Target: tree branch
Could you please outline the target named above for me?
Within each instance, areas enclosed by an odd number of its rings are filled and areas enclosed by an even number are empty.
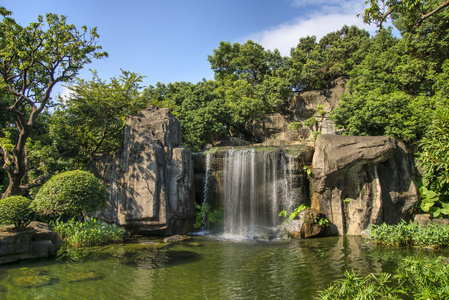
[[[426,14],[423,14],[419,20],[418,21],[416,25],[416,27],[419,27],[425,19],[429,18],[429,17],[438,12],[444,8],[448,6],[449,6],[449,0],[446,0],[435,9],[432,11]]]
[[[390,6],[392,7],[389,7],[388,11],[381,16],[379,20],[379,25],[378,25],[381,30],[382,28],[382,24],[385,20],[393,11],[395,6]]]

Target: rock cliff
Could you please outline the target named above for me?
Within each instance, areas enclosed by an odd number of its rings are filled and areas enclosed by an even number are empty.
[[[108,206],[95,215],[107,222],[124,226],[133,232],[159,232],[163,234],[185,233],[192,228],[194,213],[193,163],[190,150],[181,145],[181,131],[179,122],[172,116],[168,109],[151,106],[136,115],[127,117],[126,121],[124,149],[114,155],[100,155],[91,165],[91,169],[96,176],[102,179],[108,187],[110,197]]]
[[[316,141],[312,166],[313,172],[312,184],[313,188],[312,206],[326,214],[331,224],[329,228],[329,234],[336,235],[358,235],[371,224],[390,223],[396,223],[401,219],[411,218],[412,210],[418,199],[417,190],[413,180],[415,173],[412,158],[405,152],[405,147],[396,140],[388,137],[362,137],[331,135],[319,135]]]
[[[328,89],[313,91],[307,91],[297,94],[291,98],[285,114],[275,113],[268,114],[260,121],[246,123],[246,129],[252,133],[256,141],[268,145],[282,145],[296,142],[301,139],[308,140],[312,140],[313,137],[312,132],[317,130],[324,134],[328,134],[335,133],[334,123],[327,118],[327,114],[338,106],[342,94],[346,92],[345,85],[349,79],[344,77],[340,77],[330,82]],[[315,117],[318,121],[317,128],[313,128],[305,127],[299,130],[292,130],[287,127],[293,122],[302,122],[311,117]],[[313,110],[321,105],[327,113],[323,118]]]

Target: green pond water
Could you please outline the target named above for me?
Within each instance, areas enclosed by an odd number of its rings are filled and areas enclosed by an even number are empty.
[[[243,241],[221,241],[200,237],[184,242],[157,249],[147,236],[130,243],[89,248],[62,253],[55,259],[16,263],[0,267],[0,299],[311,299],[332,282],[343,277],[344,271],[353,269],[364,275],[381,271],[392,272],[400,259],[406,256],[425,255],[449,255],[445,253],[420,250],[379,247],[365,243],[363,239],[358,237],[335,237],[304,240],[292,240],[265,242]]]

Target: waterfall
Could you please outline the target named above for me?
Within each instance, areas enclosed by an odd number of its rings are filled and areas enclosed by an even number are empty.
[[[223,153],[221,171],[218,179],[219,185],[220,201],[224,210],[224,233],[225,237],[241,239],[246,238],[255,239],[272,237],[277,228],[283,221],[277,216],[281,210],[293,211],[298,200],[292,184],[292,158],[287,158],[282,150],[278,149],[263,150],[249,149],[230,149]],[[206,170],[206,177],[211,174],[210,170]],[[209,163],[206,168],[211,168]],[[208,187],[205,186],[205,194]]]
[[[213,155],[211,154],[206,154],[206,163],[204,184],[203,195],[203,207],[208,203],[210,202],[210,194],[209,196],[210,190],[210,185],[211,167]],[[203,216],[201,230],[203,231],[205,230],[207,225],[206,223],[206,219],[207,215]]]

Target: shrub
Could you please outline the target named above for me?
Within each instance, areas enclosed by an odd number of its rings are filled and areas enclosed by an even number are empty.
[[[5,225],[14,224],[15,228],[19,229],[23,229],[30,221],[30,217],[32,213],[32,209],[30,208],[31,200],[22,196],[11,196],[4,199],[0,200],[0,223]]]
[[[81,218],[85,212],[93,212],[106,205],[107,197],[106,189],[95,176],[88,172],[84,171],[69,171],[54,176],[42,186],[31,206],[39,216],[52,220],[58,219],[62,220],[66,220],[74,218]]]
[[[65,241],[73,247],[77,247],[101,245],[109,243],[116,243],[122,241],[125,233],[124,229],[114,225],[110,225],[92,218],[85,222],[72,220],[64,223],[57,221],[51,225],[52,229]]]

